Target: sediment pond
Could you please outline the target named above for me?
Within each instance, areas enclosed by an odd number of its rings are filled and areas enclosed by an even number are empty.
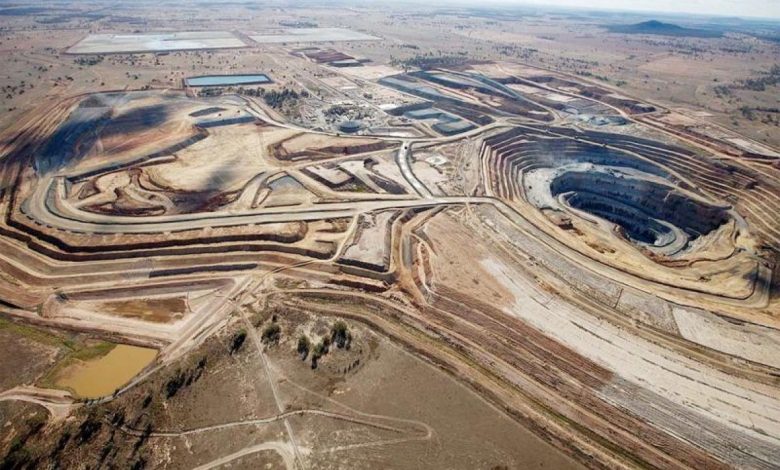
[[[80,361],[70,366],[63,371],[56,383],[59,386],[71,389],[80,397],[87,398],[97,398],[109,395],[128,382],[154,360],[157,354],[155,349],[119,344],[114,347],[104,356],[84,362]]]

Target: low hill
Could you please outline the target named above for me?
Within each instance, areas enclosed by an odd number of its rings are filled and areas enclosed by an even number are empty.
[[[608,31],[617,33],[630,34],[646,34],[672,36],[699,37],[719,37],[723,35],[719,32],[701,29],[688,28],[673,24],[661,22],[656,20],[652,20],[629,25],[613,25],[607,26]]]

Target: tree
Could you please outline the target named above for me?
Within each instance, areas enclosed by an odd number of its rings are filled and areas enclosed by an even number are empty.
[[[231,343],[230,352],[231,355],[240,350],[244,343],[247,335],[246,331],[242,329],[235,335],[234,335]]]
[[[749,107],[745,105],[739,108],[740,112],[741,112],[742,116],[751,121],[755,120],[755,116],[753,110]]]
[[[331,339],[339,348],[343,348],[348,345],[348,342],[351,342],[351,335],[345,322],[338,320],[333,326],[331,330]]]
[[[166,394],[166,398],[171,398],[175,396],[183,385],[185,385],[186,379],[186,375],[182,371],[178,371],[176,375],[167,381],[165,387]]]
[[[312,354],[311,359],[311,365],[312,369],[317,369],[319,359],[326,354],[327,354],[328,350],[329,338],[325,338],[319,342],[315,347]]]
[[[277,324],[274,323],[265,328],[262,334],[262,341],[267,344],[274,344],[278,343],[281,337],[281,327]]]
[[[78,443],[83,444],[90,441],[95,434],[101,429],[102,425],[101,421],[94,415],[89,414],[86,419],[80,426],[76,438]]]
[[[309,353],[311,345],[310,341],[306,335],[301,335],[298,340],[297,351],[301,356],[301,360],[305,360]]]

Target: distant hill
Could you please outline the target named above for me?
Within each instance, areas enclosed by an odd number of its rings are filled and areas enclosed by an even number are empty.
[[[630,34],[646,34],[672,36],[699,37],[718,37],[722,36],[721,32],[700,29],[688,28],[673,24],[665,23],[655,20],[652,20],[629,25],[613,25],[607,26],[608,31],[617,33]]]

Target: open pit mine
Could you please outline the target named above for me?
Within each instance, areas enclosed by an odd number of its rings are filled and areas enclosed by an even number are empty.
[[[96,92],[66,97],[20,119],[2,133],[0,171],[0,305],[5,319],[20,328],[40,328],[120,344],[101,360],[122,363],[120,376],[88,376],[89,359],[75,372],[65,363],[48,381],[22,384],[0,393],[0,399],[47,407],[47,430],[86,420],[117,439],[143,439],[149,464],[177,468],[181,459],[206,469],[253,455],[274,455],[288,468],[322,468],[328,456],[344,452],[361,469],[370,450],[382,467],[407,449],[419,456],[400,467],[489,468],[476,461],[453,462],[423,451],[444,438],[448,426],[420,411],[405,417],[398,410],[368,411],[372,405],[350,396],[350,387],[396,374],[376,372],[372,363],[404,352],[423,374],[440,374],[499,418],[528,431],[554,468],[777,468],[780,464],[780,297],[776,267],[780,238],[780,168],[777,158],[743,156],[727,143],[689,133],[664,121],[669,110],[569,76],[534,68],[483,63],[451,69],[402,72],[365,80],[365,85],[408,100],[396,107],[381,106],[381,122],[305,125],[248,93],[209,94],[201,87]],[[242,373],[270,387],[258,407],[230,418],[191,414],[198,423],[176,427],[176,419],[145,424],[142,417],[160,412],[186,414],[174,401],[205,383],[216,388],[223,379],[200,379],[224,366],[202,353],[219,349],[226,360],[250,349],[257,371]],[[313,338],[322,319],[346,321],[351,333],[338,328],[310,366],[307,334]],[[251,400],[221,388],[212,396],[206,387],[199,395],[242,410]],[[207,439],[225,431],[242,438],[206,453]],[[362,425],[351,437],[318,435],[324,434]],[[338,354],[356,354],[342,364]]]

